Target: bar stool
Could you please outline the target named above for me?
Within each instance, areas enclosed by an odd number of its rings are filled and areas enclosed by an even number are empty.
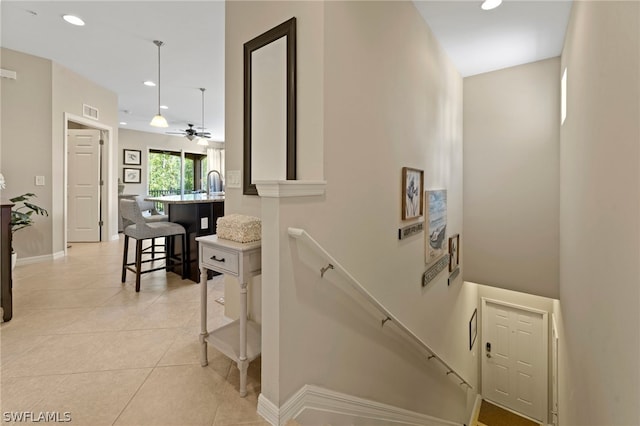
[[[168,215],[162,214],[157,211],[155,202],[151,201],[146,201],[144,195],[137,195],[135,198],[137,204],[139,208],[142,213],[144,218],[147,223],[162,222],[168,222]],[[160,245],[156,244],[156,240],[152,238],[152,242],[150,247],[152,255],[152,257],[155,257],[155,251],[156,247],[163,247]],[[142,251],[147,250],[148,248]]]
[[[181,256],[173,255],[176,236],[181,236],[182,247],[186,246],[186,232],[184,227],[177,223],[161,221],[148,223],[145,219],[136,201],[127,199],[120,199],[120,205],[122,217],[133,223],[125,228],[123,232],[125,236],[122,271],[122,283],[126,281],[126,270],[136,273],[136,292],[140,292],[140,278],[141,274],[147,273],[163,269],[169,269],[178,264],[182,264],[182,278],[186,279],[187,259],[183,252]],[[150,259],[142,260],[143,254],[147,254],[143,249],[143,240],[165,237],[165,244],[164,257],[155,257],[155,251]],[[129,238],[134,238],[136,242],[136,251],[135,262],[128,263],[128,250]],[[165,259],[165,266],[142,270],[142,263],[152,262]]]

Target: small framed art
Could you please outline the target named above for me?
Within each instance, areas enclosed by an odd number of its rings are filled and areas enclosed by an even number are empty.
[[[136,150],[124,149],[123,152],[123,164],[126,165],[141,165],[141,152],[140,150]]]
[[[123,168],[123,183],[141,183],[141,169],[137,168]]]
[[[469,347],[471,351],[472,349],[474,344],[477,336],[477,308],[475,308],[471,318],[469,322]]]
[[[459,264],[459,242],[460,238],[459,234],[455,234],[449,238],[449,272],[453,272],[457,268]]]
[[[424,171],[407,167],[403,167],[402,172],[402,220],[407,220],[419,217],[423,215],[423,199]]]

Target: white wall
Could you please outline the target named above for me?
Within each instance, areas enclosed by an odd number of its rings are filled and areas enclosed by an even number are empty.
[[[1,79],[2,89],[2,112],[1,121],[2,143],[2,162],[0,169],[6,179],[6,189],[2,191],[3,197],[9,198],[29,192],[36,194],[37,198],[31,200],[36,204],[48,210],[51,215],[47,217],[35,217],[33,226],[19,231],[14,234],[13,246],[20,257],[40,256],[53,253],[52,231],[53,227],[52,190],[52,116],[51,112],[52,98],[52,88],[51,61],[3,48],[0,67],[17,72],[17,80]],[[35,175],[45,176],[45,186],[35,186]]]
[[[640,4],[636,2],[600,2],[580,1],[574,3],[562,57],[562,67],[568,67],[568,101],[567,118],[561,129],[560,280],[561,336],[560,343],[560,420],[562,425],[640,425],[640,285],[640,66]]]
[[[444,273],[423,290],[420,279],[425,269],[423,234],[398,242],[396,229],[411,222],[401,221],[401,170],[404,165],[425,170],[425,188],[448,188],[450,233],[462,232],[462,81],[411,2],[260,2],[254,3],[234,2],[227,4],[227,112],[227,168],[241,167],[242,43],[294,15],[298,20],[298,111],[301,117],[312,115],[313,120],[298,120],[298,142],[311,145],[297,155],[302,179],[327,179],[326,196],[301,199],[261,199],[250,203],[228,190],[229,211],[268,215],[275,227],[263,227],[263,242],[275,237],[278,265],[272,265],[273,252],[263,253],[263,345],[262,394],[279,406],[304,384],[314,384],[429,414],[466,422],[476,393],[467,391],[391,332],[339,288],[340,279],[330,273],[321,283],[317,274],[323,260],[303,255],[305,248],[290,241],[285,232],[288,226],[304,227],[370,291],[476,386],[476,358],[468,349],[468,320],[476,307],[477,292],[459,280],[449,288]],[[267,281],[265,268],[276,269],[280,280]],[[247,24],[255,28],[250,34],[242,32]]]
[[[461,246],[465,262],[464,280],[557,299],[559,292],[559,93],[560,82],[559,57],[470,77],[464,78],[464,242]]]
[[[2,67],[18,72],[18,80],[3,80],[2,115],[2,171],[9,184],[5,194],[10,197],[33,191],[37,196],[34,202],[48,210],[49,217],[36,217],[34,226],[16,233],[14,246],[20,258],[43,256],[64,252],[64,202],[63,191],[65,154],[64,149],[64,114],[69,113],[81,117],[83,102],[96,107],[101,111],[100,124],[117,128],[117,98],[115,94],[48,60],[2,48]],[[107,233],[116,229],[115,201],[110,199],[107,204],[108,214]],[[107,146],[107,156],[113,156],[118,137],[114,134],[111,146]],[[35,187],[35,175],[45,176],[45,185]]]

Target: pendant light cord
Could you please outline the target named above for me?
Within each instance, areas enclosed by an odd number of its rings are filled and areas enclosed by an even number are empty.
[[[162,41],[154,40],[154,42],[158,47],[158,115],[161,115],[160,103],[161,101],[161,84],[160,80],[161,76],[161,72],[160,49],[163,44],[163,42]]]
[[[204,112],[205,103],[204,98],[204,93],[206,89],[204,88],[200,88],[200,89],[202,93],[202,131],[203,135],[205,131]]]

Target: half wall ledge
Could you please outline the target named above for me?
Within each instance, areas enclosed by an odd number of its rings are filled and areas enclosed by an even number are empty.
[[[292,180],[271,180],[267,181],[257,181],[256,186],[260,197],[275,198],[295,197],[318,196],[323,196],[326,191],[326,181],[314,181]]]

